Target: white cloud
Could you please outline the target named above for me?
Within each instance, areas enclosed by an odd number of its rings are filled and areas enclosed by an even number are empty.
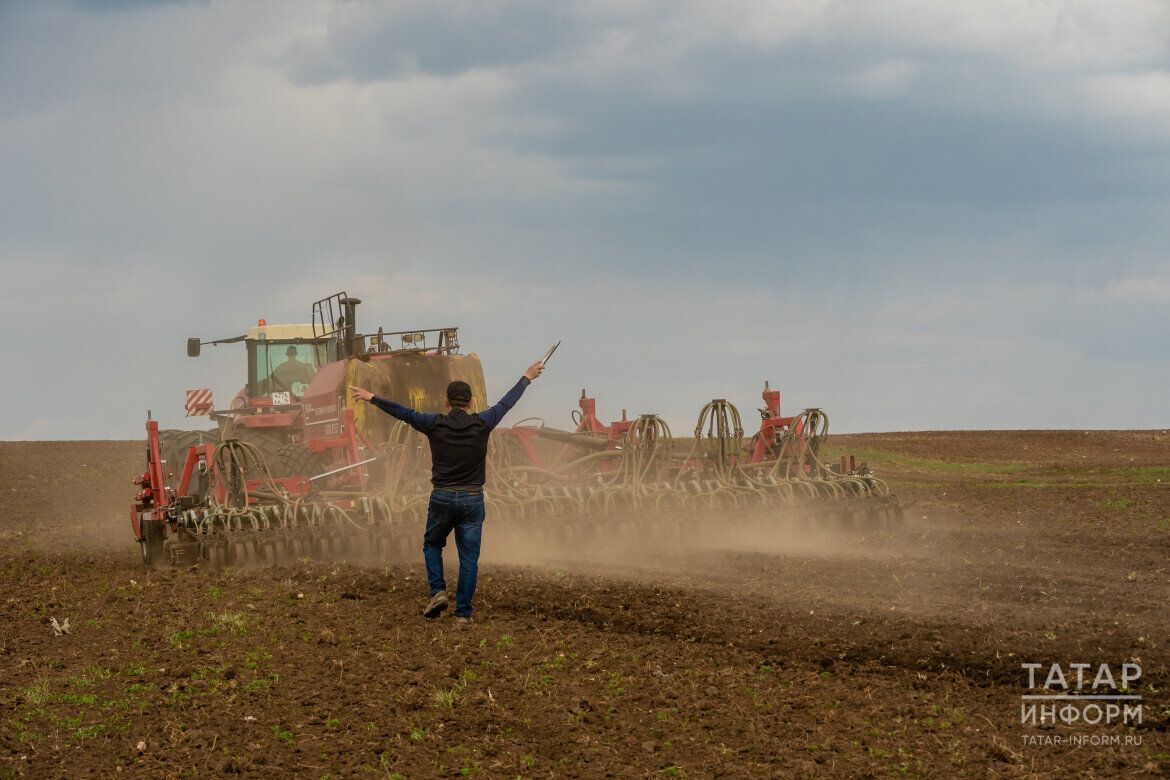
[[[1170,304],[1170,277],[1164,276],[1159,277],[1148,276],[1144,277],[1129,277],[1111,281],[1107,283],[1105,290],[1110,297],[1121,300],[1147,303]]]
[[[1170,141],[1170,70],[1147,70],[1133,73],[1106,73],[1089,77],[1085,80],[1084,87],[1087,103],[1095,108],[1099,119],[1108,123],[1111,132],[1163,147]]]
[[[905,94],[911,87],[922,67],[919,63],[898,59],[892,59],[866,65],[847,79],[849,85],[859,96],[875,98],[890,98]]]

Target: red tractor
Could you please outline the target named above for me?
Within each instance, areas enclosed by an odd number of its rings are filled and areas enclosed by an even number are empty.
[[[198,357],[203,346],[244,342],[248,378],[228,409],[205,411],[219,426],[211,431],[159,431],[157,421],[147,420],[147,469],[134,481],[140,488],[130,518],[146,562],[206,551],[178,519],[181,512],[230,501],[230,491],[256,491],[263,485],[286,496],[303,496],[322,487],[341,489],[368,486],[372,476],[363,468],[395,434],[396,421],[381,414],[368,415],[366,405],[355,406],[346,389],[348,384],[359,384],[385,396],[407,399],[419,410],[442,411],[447,383],[459,378],[473,388],[473,408],[485,406],[484,376],[477,355],[459,355],[458,328],[359,333],[355,314],[360,301],[341,292],[313,303],[311,323],[270,325],[262,319],[242,335],[204,342],[192,337],[187,344],[188,356]],[[256,472],[241,481],[236,471],[246,466]],[[217,472],[217,452],[226,469]]]

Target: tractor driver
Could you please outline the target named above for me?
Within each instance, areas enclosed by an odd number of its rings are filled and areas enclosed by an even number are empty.
[[[527,386],[544,371],[544,362],[538,361],[530,366],[516,384],[496,405],[480,413],[468,413],[472,397],[471,387],[464,381],[453,381],[446,387],[447,409],[445,414],[418,412],[358,387],[349,386],[354,398],[368,402],[426,435],[431,449],[433,490],[430,497],[423,541],[423,550],[431,598],[422,613],[427,618],[437,618],[448,606],[443,568],[442,550],[453,531],[460,561],[456,595],[455,621],[458,626],[471,623],[472,602],[477,580],[477,569],[485,510],[483,491],[489,434],[520,399]]]
[[[294,383],[308,384],[316,372],[313,367],[299,359],[297,347],[290,344],[286,350],[286,360],[274,369],[271,374],[274,384],[279,386],[275,389],[292,391]]]

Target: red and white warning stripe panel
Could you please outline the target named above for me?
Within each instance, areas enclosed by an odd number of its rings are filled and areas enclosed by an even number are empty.
[[[213,395],[211,389],[186,390],[186,416],[199,416],[208,415],[213,407]]]

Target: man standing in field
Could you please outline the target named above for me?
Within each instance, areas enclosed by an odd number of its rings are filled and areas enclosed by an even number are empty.
[[[442,550],[450,533],[454,531],[460,563],[456,592],[455,621],[463,626],[472,622],[472,597],[476,586],[479,552],[485,511],[483,494],[488,436],[509,410],[518,402],[527,386],[544,371],[543,360],[530,366],[514,387],[495,405],[480,413],[467,413],[473,392],[465,381],[452,381],[446,390],[447,410],[445,414],[419,412],[355,386],[349,387],[355,399],[367,401],[427,436],[432,455],[432,485],[423,547],[431,598],[422,614],[428,618],[437,618],[448,606],[443,568]]]

